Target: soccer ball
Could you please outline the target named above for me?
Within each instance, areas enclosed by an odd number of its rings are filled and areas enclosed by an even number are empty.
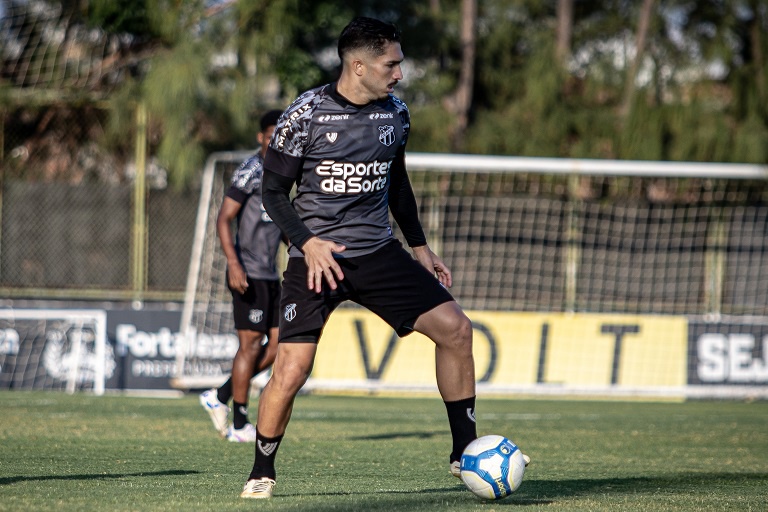
[[[521,485],[525,470],[525,464],[522,453],[517,445],[505,437],[498,435],[487,435],[474,440],[466,447],[461,457],[460,464],[460,471],[461,479],[470,491],[481,498],[491,500],[505,498],[518,489]]]

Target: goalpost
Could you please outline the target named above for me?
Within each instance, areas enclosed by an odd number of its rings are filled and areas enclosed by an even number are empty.
[[[759,165],[537,158],[408,153],[407,164],[429,244],[453,270],[452,293],[474,322],[478,392],[498,393],[711,396],[768,396],[768,231],[768,167]],[[226,265],[215,231],[215,220],[230,174],[252,151],[214,153],[206,162],[181,327],[186,346],[177,352],[177,387],[209,387],[224,381],[228,363],[225,358],[214,361],[200,347],[200,339],[237,346],[231,315],[231,298],[224,279]],[[362,308],[347,304],[331,317],[308,389],[375,391],[435,390],[432,344],[398,338]]]
[[[107,353],[112,347],[107,343],[106,312],[102,310],[68,310],[64,309],[46,310],[5,309],[0,311],[0,389],[31,389],[60,390],[72,393],[79,391],[90,391],[97,395],[104,395],[106,378],[111,375],[115,367],[114,357]]]
[[[213,387],[222,384],[231,370],[231,363],[239,344],[232,314],[232,299],[226,283],[226,259],[220,246],[216,228],[216,220],[233,171],[246,159],[257,151],[216,152],[210,155],[206,162],[203,174],[184,302],[179,331],[184,344],[176,352],[176,375],[170,383],[180,389],[197,389]]]

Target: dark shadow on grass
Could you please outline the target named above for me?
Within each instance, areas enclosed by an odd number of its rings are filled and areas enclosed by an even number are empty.
[[[381,434],[377,434],[365,436],[357,436],[349,437],[350,440],[385,440],[405,438],[426,439],[442,435],[449,435],[450,431],[431,431],[427,432],[421,431],[423,432],[398,432]]]
[[[653,493],[662,490],[666,492],[678,490],[683,491],[699,488],[703,491],[717,485],[729,485],[735,483],[743,483],[749,481],[764,481],[768,484],[768,473],[678,473],[655,477],[636,477],[568,480],[525,480],[518,492],[514,496],[552,499],[599,493],[609,495],[648,493]]]
[[[559,480],[525,480],[519,490],[508,498],[493,502],[494,508],[528,506],[538,506],[556,503],[561,499],[584,495],[596,494],[614,496],[658,493],[661,489],[665,492],[675,491],[686,492],[693,488],[697,488],[704,492],[713,485],[726,485],[747,481],[768,482],[768,473],[687,473],[656,477],[641,477]],[[301,495],[318,497],[347,496],[357,498],[352,505],[338,502],[328,503],[313,503],[312,512],[365,510],[369,512],[399,510],[418,510],[427,506],[434,506],[443,503],[459,503],[476,504],[484,501],[475,497],[461,484],[457,480],[456,484],[437,488],[405,490],[393,490],[379,489],[363,492],[348,491],[307,493]],[[291,499],[290,495],[280,496],[279,489],[274,499]]]
[[[63,475],[16,476],[14,477],[0,477],[0,485],[6,485],[19,482],[32,481],[65,480],[89,480],[112,479],[132,477],[180,476],[184,475],[199,474],[199,471],[179,470],[167,470],[164,471],[132,473],[110,474],[85,474]]]

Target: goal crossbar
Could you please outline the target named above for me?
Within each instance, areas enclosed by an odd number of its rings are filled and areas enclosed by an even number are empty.
[[[409,170],[435,170],[472,173],[477,171],[498,173],[513,172],[538,172],[552,174],[622,176],[694,178],[745,179],[768,179],[768,165],[688,162],[593,159],[568,159],[537,157],[521,157],[456,154],[406,153],[406,163]]]

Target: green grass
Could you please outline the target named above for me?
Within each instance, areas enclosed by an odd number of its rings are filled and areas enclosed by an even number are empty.
[[[512,438],[533,460],[519,491],[499,502],[481,502],[448,473],[449,434],[444,408],[438,398],[398,398],[300,396],[278,457],[278,484],[272,501],[242,500],[238,495],[252,465],[253,445],[220,441],[194,395],[173,399],[76,395],[36,392],[0,392],[0,511],[54,510],[58,512],[99,510],[172,511],[303,510],[314,511],[498,511],[518,508],[554,511],[586,510],[595,511],[764,511],[768,509],[768,402],[697,401],[684,403],[480,399],[478,409],[479,434],[499,433]]]

